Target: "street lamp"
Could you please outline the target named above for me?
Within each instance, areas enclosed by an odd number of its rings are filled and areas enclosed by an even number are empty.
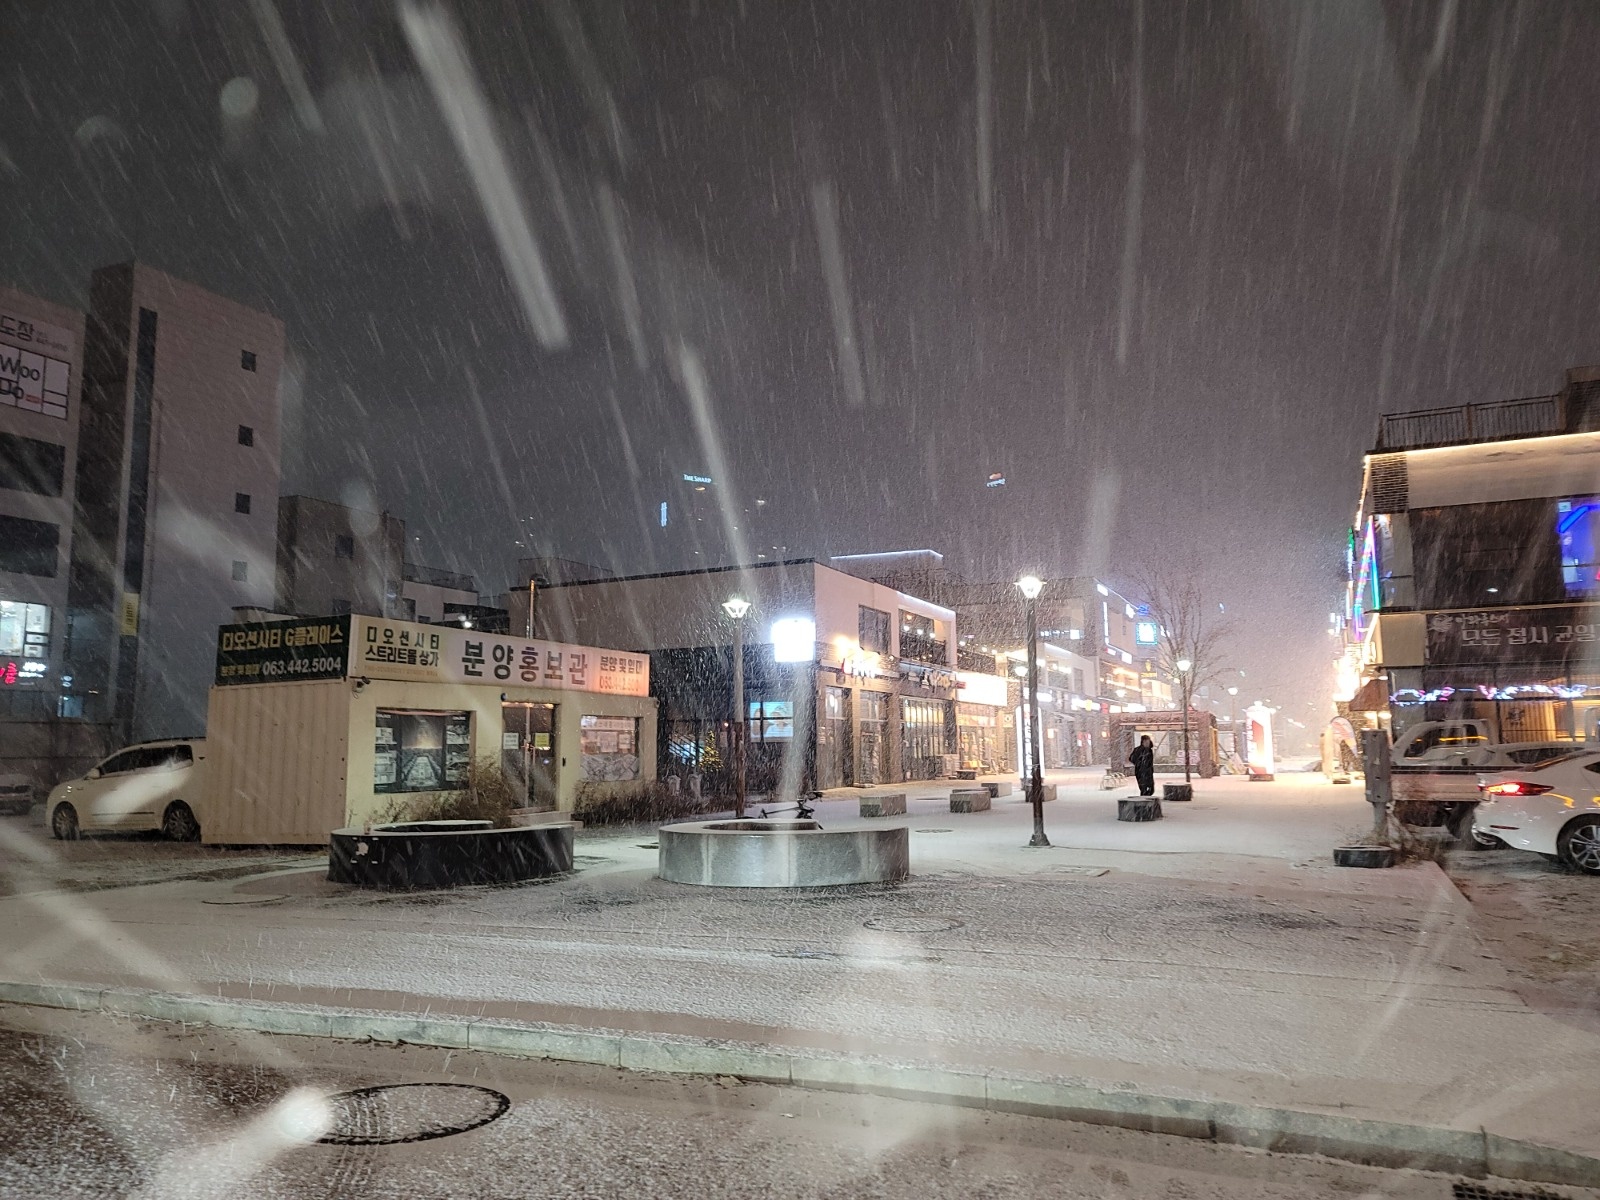
[[[733,623],[734,631],[733,656],[733,698],[735,718],[732,729],[735,795],[735,816],[742,819],[745,815],[746,797],[746,766],[745,749],[746,717],[744,693],[743,632],[743,620],[751,606],[750,602],[734,596],[723,603],[722,608]]]
[[[1189,658],[1181,658],[1175,663],[1180,679],[1182,711],[1183,748],[1185,783],[1191,782],[1190,765],[1190,737],[1189,714],[1192,662]]]
[[[1236,698],[1239,690],[1237,686],[1231,686],[1226,689],[1230,697],[1230,718],[1229,735],[1233,743],[1232,754],[1239,754],[1239,742],[1236,718]]]
[[[1033,809],[1034,827],[1029,845],[1033,847],[1048,847],[1050,843],[1045,833],[1043,819],[1042,749],[1038,705],[1038,658],[1036,601],[1043,588],[1043,581],[1031,574],[1018,579],[1017,584],[1026,601],[1027,649],[1027,696],[1025,712],[1029,720],[1028,740],[1031,756],[1031,771],[1027,784],[1029,799]]]

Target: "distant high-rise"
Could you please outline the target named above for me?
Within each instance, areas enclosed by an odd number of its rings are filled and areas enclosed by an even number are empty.
[[[701,471],[681,471],[665,479],[652,522],[657,533],[658,563],[663,569],[687,569],[713,567],[740,561],[781,560],[788,551],[772,534],[773,505],[765,494],[732,497],[720,481]]]
[[[229,623],[235,606],[268,608],[273,604],[280,459],[279,375],[284,355],[284,325],[275,318],[138,263],[124,263],[93,273],[85,341],[84,420],[77,456],[77,503],[69,594],[72,638],[67,653],[75,693],[86,696],[85,717],[110,723],[122,737],[142,738],[203,732],[218,626]]]

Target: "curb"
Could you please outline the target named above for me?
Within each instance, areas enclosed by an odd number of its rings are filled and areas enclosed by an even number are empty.
[[[811,1089],[854,1092],[1123,1128],[1284,1153],[1318,1155],[1364,1165],[1583,1187],[1600,1187],[1600,1159],[1486,1132],[1367,1120],[1300,1110],[1173,1097],[1000,1072],[969,1071],[691,1037],[573,1029],[560,1026],[278,1005],[142,991],[0,981],[0,1003],[81,1011],[278,1034],[404,1043],[600,1065],[630,1070],[699,1075],[721,1075]]]

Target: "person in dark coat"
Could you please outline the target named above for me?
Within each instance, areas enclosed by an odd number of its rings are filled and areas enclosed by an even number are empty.
[[[1150,735],[1143,735],[1138,746],[1130,753],[1128,760],[1133,766],[1135,776],[1140,796],[1154,796],[1154,784],[1153,743]]]

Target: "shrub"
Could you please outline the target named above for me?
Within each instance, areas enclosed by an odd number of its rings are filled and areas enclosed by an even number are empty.
[[[469,763],[465,786],[457,790],[393,797],[375,818],[374,824],[435,820],[489,820],[497,828],[510,827],[512,810],[523,806],[524,800],[519,788],[507,777],[499,764],[489,757]]]
[[[579,783],[575,797],[574,817],[588,825],[642,824],[661,822],[703,814],[708,810],[706,800],[693,798],[685,792],[673,793],[663,781],[649,781],[623,788],[598,786],[592,783]]]

